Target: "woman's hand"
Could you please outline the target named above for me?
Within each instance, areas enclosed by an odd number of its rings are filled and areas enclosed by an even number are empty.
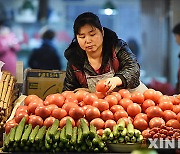
[[[122,84],[122,80],[118,77],[111,77],[113,78],[109,78],[105,79],[105,83],[109,88],[110,89],[106,92],[110,92],[113,91],[116,87],[117,86],[123,85]]]

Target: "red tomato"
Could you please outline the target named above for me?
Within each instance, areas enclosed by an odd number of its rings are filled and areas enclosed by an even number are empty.
[[[50,116],[51,112],[50,108],[47,106],[38,106],[35,110],[35,115],[39,116],[44,119],[45,119]]]
[[[66,120],[69,119],[70,119],[73,127],[75,126],[75,122],[73,118],[69,116],[65,116],[67,117],[64,117],[61,119],[59,124],[60,128],[63,128],[66,124]]]
[[[180,111],[180,105],[173,105],[173,113],[174,111],[177,115]]]
[[[76,123],[77,128],[80,124],[80,120],[79,118],[76,122]],[[84,118],[84,120],[87,124],[89,127],[89,125],[88,121]]]
[[[62,94],[56,93],[58,94],[52,94],[46,97],[45,101],[48,101],[50,105],[51,104],[54,104],[58,106],[58,107],[62,107],[63,103],[64,105],[65,98]]]
[[[93,105],[93,106],[98,108],[100,112],[102,112],[109,109],[109,104],[107,100],[103,99],[98,99],[94,101],[92,105]]]
[[[106,97],[106,94],[101,92],[97,92],[97,90],[94,94],[99,98],[97,99],[102,99]]]
[[[117,100],[116,96],[112,95],[108,95],[105,97],[105,101],[106,99],[109,104],[109,108],[110,108],[114,105],[117,105],[118,103],[118,98]]]
[[[41,103],[35,102],[31,102],[30,104],[29,102],[28,109],[28,113],[30,114],[32,114],[30,113],[35,114],[35,109],[39,106],[43,106],[43,102]]]
[[[135,119],[133,123],[134,127],[139,130],[142,131],[148,128],[148,125],[147,121],[142,118],[137,118],[139,119]]]
[[[18,113],[20,114],[16,114],[15,117],[15,122],[19,124],[19,123],[23,117],[26,117],[26,124],[28,122],[29,118],[29,116],[27,112],[23,111],[21,112]]]
[[[70,103],[65,103],[62,107],[62,109],[65,109],[68,114],[70,109],[70,108],[77,107],[79,106],[75,103],[68,102]]]
[[[157,106],[152,106],[146,109],[146,110],[148,118],[151,118],[149,119],[156,117],[163,117],[163,112],[161,108]]]
[[[136,91],[132,93],[131,96],[131,100],[136,103],[141,104],[144,102],[144,95],[140,92]]]
[[[86,106],[84,105],[86,104],[82,101],[78,103],[80,107]]]
[[[159,102],[160,97],[164,95],[159,91],[155,91],[155,92],[153,100],[157,105]]]
[[[169,96],[165,95],[162,95],[159,99],[158,104],[162,101],[170,100]]]
[[[74,95],[74,92],[72,91],[65,91],[61,93],[65,98],[70,95]]]
[[[126,89],[121,89],[117,92],[120,93],[121,97],[124,98],[129,98],[130,100],[131,96],[131,93]]]
[[[103,129],[99,129],[98,131],[97,129],[97,134],[101,136],[103,135],[104,131]]]
[[[148,115],[144,113],[140,113],[136,115],[134,119],[135,120],[141,118],[143,118],[147,123],[149,121],[147,116]]]
[[[140,113],[141,113],[141,109],[140,105],[136,103],[131,103],[133,104],[129,104],[129,106],[127,108],[127,112],[129,116],[133,117]]]
[[[160,101],[159,106],[163,111],[168,110],[173,110],[173,103],[169,100],[162,100],[164,101]]]
[[[122,118],[125,122],[126,128],[128,124],[128,123],[132,123],[133,121],[134,120],[130,117],[124,117],[120,118],[117,122],[118,125],[120,121]]]
[[[113,129],[113,126],[117,124],[116,123],[114,120],[108,120],[106,121],[104,126],[106,127],[104,128],[110,128],[112,132]]]
[[[89,123],[95,126],[97,130],[99,129],[103,129],[104,127],[104,121],[100,118],[96,118],[94,119]]]
[[[46,106],[50,105],[49,104],[49,102],[47,100],[42,103]]]
[[[117,121],[121,118],[126,117],[128,117],[128,113],[124,110],[118,110],[120,111],[116,111],[114,114],[114,118],[116,122]]]
[[[55,118],[60,120],[64,117],[67,116],[67,113],[65,109],[60,108],[56,108],[52,110],[51,116]]]
[[[100,112],[98,108],[94,107],[90,108],[89,107],[86,111],[85,116],[88,121],[90,121],[95,118],[99,118],[100,116]]]
[[[178,97],[171,96],[172,97],[174,97],[173,105],[179,105],[180,103],[180,99],[176,98]],[[170,97],[170,96],[169,96],[169,97]]]
[[[70,108],[69,112],[69,116],[70,116],[75,120],[77,120],[84,117],[85,113],[84,109],[80,107],[73,107],[71,108]]]
[[[116,92],[112,92],[111,95],[113,95],[117,98],[118,102],[121,100],[121,97],[120,93]]]
[[[95,99],[96,100],[99,98],[93,93],[88,93],[84,96],[83,100],[86,105],[92,105]]]
[[[106,121],[107,120],[112,119],[113,120],[114,119],[114,115],[113,114],[110,110],[106,110],[102,112],[101,115],[102,120]]]
[[[96,91],[99,92],[105,93],[109,90],[109,86],[105,84],[105,80],[100,80],[96,85]]]
[[[146,112],[146,109],[151,106],[155,106],[155,102],[152,100],[148,99],[144,101],[142,105],[142,108],[143,112]]]
[[[50,128],[48,127],[52,126],[53,122],[54,124],[55,118],[53,117],[49,117],[44,120],[44,124],[43,125],[47,127],[45,128]]]
[[[131,104],[133,104],[133,101],[128,98],[124,98],[120,100],[119,103],[124,109],[125,110],[127,110],[127,107]]]
[[[173,111],[169,110],[165,110],[163,113],[163,117],[165,121],[169,121],[171,119],[177,119],[177,116]]]
[[[110,110],[113,114],[117,111],[121,110],[125,110],[124,109],[121,105],[113,105],[110,109]]]
[[[180,113],[178,113],[177,115],[177,119],[180,123]]]
[[[28,95],[24,100],[24,105],[28,106],[30,104],[28,103],[35,102],[40,99],[37,95]]]
[[[161,118],[159,117],[155,117],[151,119],[149,123],[149,126],[150,128],[159,127],[163,125],[165,125],[165,121]]]
[[[93,108],[93,106],[89,105],[85,105],[82,107],[85,113],[88,108]]]
[[[83,101],[84,96],[89,92],[82,90],[78,90],[75,94],[76,98],[78,101],[79,102]]]
[[[52,114],[52,111],[56,108],[58,108],[58,106],[54,104],[47,105],[47,106],[50,110]]]
[[[155,90],[153,89],[146,89],[148,90],[144,91],[143,96],[144,94],[144,98],[145,100],[150,99],[154,101]]]
[[[10,131],[12,127],[13,129],[13,127],[18,125],[19,124],[15,122],[15,119],[13,119],[9,121],[5,124],[5,132],[8,134]]]
[[[166,122],[166,126],[171,127],[173,127],[175,129],[180,129],[180,124],[178,120],[172,119]]]
[[[39,116],[34,116],[36,115],[33,116],[29,116],[29,120],[28,123],[32,125],[33,128],[38,125],[41,127],[43,124],[43,119]]]
[[[28,106],[26,106],[20,105],[16,110],[15,116],[16,114],[17,116],[20,112],[24,112],[28,113]]]
[[[64,102],[64,104],[67,103],[74,103],[78,104],[78,101],[75,96],[73,97],[67,97]]]

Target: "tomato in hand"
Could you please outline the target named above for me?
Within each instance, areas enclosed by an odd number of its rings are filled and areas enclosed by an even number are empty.
[[[105,80],[100,80],[96,85],[96,91],[99,92],[105,93],[109,90],[109,86],[107,85],[106,84]]]

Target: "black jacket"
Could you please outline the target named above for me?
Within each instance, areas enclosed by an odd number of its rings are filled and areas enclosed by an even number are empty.
[[[122,40],[117,37],[116,33],[106,28],[104,28],[103,49],[103,57],[102,64],[100,70],[103,75],[103,71],[106,67],[109,60],[114,61],[113,52],[117,53],[116,54],[116,56],[118,60],[119,64],[118,70],[116,71],[114,76],[116,76],[120,77],[123,83],[121,87],[119,88],[128,88],[132,89],[136,87],[140,84],[139,80],[140,74],[140,68],[135,56],[131,51],[127,44]],[[86,53],[86,52],[81,49],[77,42],[72,42],[65,52],[65,56],[68,61],[67,65],[66,74],[66,78],[65,76],[63,91],[68,90],[74,90],[78,88],[88,88],[87,85],[86,79],[84,73],[84,71],[88,72],[91,75],[98,75],[90,65],[87,58]]]

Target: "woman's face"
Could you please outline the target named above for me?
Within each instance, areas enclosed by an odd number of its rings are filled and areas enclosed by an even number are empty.
[[[103,36],[103,34],[98,28],[94,27],[90,26],[92,25],[86,25],[88,24],[84,25],[84,26],[80,28],[79,32],[80,33],[76,35],[77,39],[78,42],[81,48],[87,52],[95,52],[99,50],[102,50]]]

